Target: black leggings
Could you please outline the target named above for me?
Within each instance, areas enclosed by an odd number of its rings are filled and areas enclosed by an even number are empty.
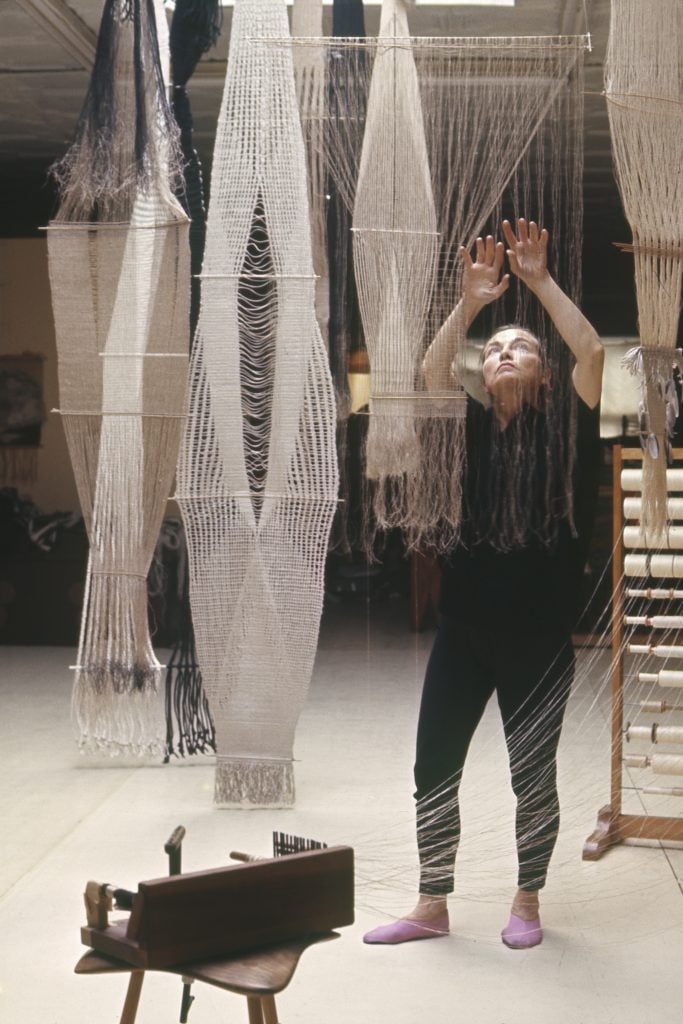
[[[512,787],[517,800],[516,830],[520,888],[534,890],[543,887],[559,827],[559,804],[556,779],[556,757],[563,717],[573,677],[574,655],[570,638],[563,634],[520,634],[492,625],[484,630],[444,619],[438,630],[426,672],[418,725],[415,771],[418,845],[420,861],[420,893],[441,896],[452,891],[455,858],[460,835],[458,791],[468,747],[491,694],[496,691],[508,750]]]

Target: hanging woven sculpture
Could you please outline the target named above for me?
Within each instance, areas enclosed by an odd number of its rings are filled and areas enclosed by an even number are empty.
[[[176,0],[170,31],[170,60],[173,86],[172,107],[179,128],[184,167],[184,188],[179,197],[191,220],[189,236],[192,277],[191,282],[190,339],[194,337],[199,314],[201,269],[205,242],[206,214],[201,163],[194,145],[192,112],[187,84],[201,56],[216,43],[222,23],[222,9],[218,0]],[[203,687],[196,649],[190,606],[188,560],[184,530],[178,535],[181,575],[179,590],[179,634],[169,657],[166,672],[166,756],[215,752],[215,728]]]
[[[420,370],[424,352],[458,302],[461,268],[458,251],[487,229],[499,234],[501,206],[508,217],[532,214],[551,228],[553,269],[564,288],[576,301],[580,287],[582,58],[587,37],[410,38],[403,0],[384,0],[378,40],[326,40],[330,131],[324,134],[328,170],[347,208],[353,211],[354,262],[371,374],[370,418],[366,456],[374,521],[369,524],[366,546],[371,553],[375,531],[401,528],[411,545],[447,550],[459,533],[465,391],[453,384],[452,373],[427,394]],[[556,388],[553,414],[566,422],[571,402],[566,350],[538,310],[524,311],[525,323],[542,322]],[[568,445],[560,460],[570,503],[571,450]],[[557,425],[556,437],[568,433]],[[333,59],[343,49],[345,60]]]
[[[72,709],[82,751],[159,755],[163,750],[163,725],[158,688],[164,673],[150,644],[146,579],[173,478],[183,420],[187,373],[189,298],[188,219],[173,194],[180,172],[175,124],[166,98],[153,0],[108,0],[104,9],[92,78],[72,148],[57,168],[62,204],[48,231],[49,266],[58,353],[61,412],[90,546]]]
[[[371,83],[353,214],[354,264],[372,376],[371,416],[367,444],[366,472],[369,477],[380,481],[378,493],[385,494],[384,481],[414,479],[419,471],[420,455],[416,427],[423,405],[414,388],[434,281],[439,240],[417,73],[410,40],[404,0],[384,0]],[[435,408],[431,397],[427,397],[429,411]]]
[[[641,0],[612,0],[609,41],[605,64],[605,86],[616,175],[624,209],[632,231],[633,245],[626,246],[634,255],[640,346],[627,356],[630,367],[642,377],[641,435],[644,451],[643,527],[652,539],[661,536],[667,525],[666,463],[671,437],[679,409],[673,378],[673,365],[681,366],[681,354],[676,348],[683,278],[683,48],[683,4],[678,0],[660,0],[656,12]]]
[[[322,606],[325,557],[337,492],[333,396],[324,344],[315,318],[315,293],[304,147],[290,50],[268,46],[266,40],[288,34],[285,0],[237,0],[233,17],[227,75],[216,138],[202,285],[201,313],[191,361],[189,419],[179,462],[177,488],[188,539],[193,617],[203,679],[216,727],[217,751],[215,801],[227,806],[287,806],[294,802],[293,747],[296,726],[310,680]]]

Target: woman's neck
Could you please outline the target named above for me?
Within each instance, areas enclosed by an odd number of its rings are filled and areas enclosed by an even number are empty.
[[[537,388],[532,395],[525,395],[518,387],[506,389],[501,389],[491,396],[494,415],[500,427],[504,430],[514,418],[526,407],[539,408],[539,392]]]
[[[526,403],[522,396],[517,392],[516,394],[507,396],[494,396],[492,404],[493,412],[498,424],[501,428],[505,429],[524,407]]]

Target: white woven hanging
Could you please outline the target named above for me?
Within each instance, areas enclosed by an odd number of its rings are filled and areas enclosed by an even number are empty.
[[[191,361],[190,413],[178,469],[177,491],[188,537],[193,618],[204,685],[216,726],[217,758],[215,800],[226,806],[286,806],[294,802],[293,747],[296,726],[310,680],[322,606],[325,557],[337,491],[333,395],[324,345],[316,319],[305,157],[291,51],[266,45],[265,40],[288,34],[285,0],[236,0],[226,81],[217,130],[203,272],[201,313]]]
[[[61,166],[62,205],[48,232],[49,269],[57,340],[61,412],[89,540],[90,550],[72,706],[79,743],[83,751],[161,755],[165,734],[157,691],[163,672],[150,643],[146,578],[172,483],[183,418],[186,389],[189,312],[188,220],[171,192],[174,140],[161,69],[152,0],[111,0],[105,7],[97,60],[75,143]]]

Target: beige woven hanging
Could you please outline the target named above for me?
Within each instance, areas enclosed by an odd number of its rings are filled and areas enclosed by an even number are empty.
[[[146,578],[172,483],[185,406],[189,313],[188,221],[171,190],[177,168],[173,121],[165,96],[153,4],[148,0],[109,0],[104,10],[96,64],[74,145],[59,168],[62,206],[48,230],[49,267],[57,341],[61,413],[90,544],[90,550],[72,706],[79,744],[85,752],[161,755],[165,735],[157,690],[163,674],[150,642]]]

